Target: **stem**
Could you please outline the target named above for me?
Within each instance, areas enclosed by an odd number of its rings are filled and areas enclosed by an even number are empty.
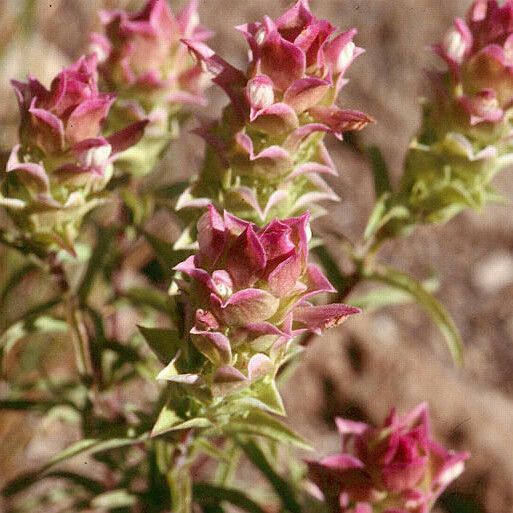
[[[68,322],[72,328],[74,334],[73,339],[77,361],[77,367],[83,382],[87,384],[93,380],[94,372],[87,329],[84,320],[82,311],[78,307],[78,298],[72,294],[68,293],[66,300]]]
[[[73,335],[72,339],[75,352],[77,369],[84,384],[88,385],[93,381],[94,373],[91,356],[88,332],[84,321],[83,314],[79,308],[79,299],[71,289],[62,263],[58,258],[57,253],[49,253],[48,260],[50,272],[56,281],[60,291],[63,296],[63,303],[66,310],[66,315],[68,323],[72,329]]]
[[[190,474],[191,456],[192,445],[194,441],[195,433],[193,429],[184,434],[180,442],[175,445],[168,464],[167,478],[169,487],[171,494],[171,501],[172,511],[178,513],[192,513],[192,479]]]

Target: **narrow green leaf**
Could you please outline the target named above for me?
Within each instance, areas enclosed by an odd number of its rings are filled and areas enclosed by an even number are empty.
[[[456,326],[450,315],[434,296],[427,291],[422,284],[409,275],[392,268],[384,266],[379,266],[366,274],[366,278],[388,284],[401,290],[411,295],[426,311],[439,328],[446,340],[449,349],[454,360],[457,364],[461,365],[463,361],[463,344],[460,335]]]
[[[170,362],[180,349],[182,342],[177,331],[169,329],[153,328],[138,326],[143,336],[152,350],[163,364],[166,365]]]
[[[265,513],[265,510],[241,491],[231,488],[226,488],[203,483],[195,483],[193,486],[193,497],[195,501],[201,505],[218,505],[226,502],[249,513]]]
[[[24,320],[19,321],[10,326],[0,337],[0,358],[3,358],[19,341],[32,333],[60,333],[68,331],[69,328],[66,322],[51,316],[37,316],[33,317],[29,312]],[[56,306],[51,302],[50,307]]]
[[[105,490],[101,483],[83,475],[67,471],[52,471],[47,473],[42,477],[49,478],[62,479],[68,481],[85,489],[96,495],[100,494]],[[5,497],[10,497],[24,490],[36,482],[41,476],[35,472],[24,474],[23,478],[19,478],[7,485],[2,491],[2,495]]]
[[[86,439],[78,441],[56,455],[45,465],[38,471],[44,473],[57,465],[78,455],[90,455],[125,447],[137,444],[145,441],[149,439],[147,432],[137,437],[131,438],[116,438],[104,440],[100,439]]]
[[[107,509],[109,510],[119,508],[129,507],[135,505],[137,502],[137,498],[125,489],[119,489],[106,492],[94,498],[91,503],[94,508]]]
[[[211,443],[207,440],[202,438],[198,438],[194,443],[195,447],[200,451],[213,459],[217,460],[224,463],[230,463],[231,459],[230,454],[227,454],[224,448],[222,450],[217,447]]]
[[[148,433],[146,433],[135,438],[122,438],[105,440],[95,439],[85,439],[78,441],[56,455],[46,464],[39,469],[33,472],[26,473],[7,484],[2,491],[3,496],[8,496],[13,495],[22,491],[36,482],[41,479],[51,475],[52,469],[59,464],[72,458],[79,455],[90,455],[134,445],[148,440]]]
[[[364,238],[368,240],[375,235],[386,212],[387,208],[387,203],[391,194],[385,193],[378,198],[374,207],[371,213],[366,227],[364,231]]]
[[[46,412],[59,404],[59,403],[53,401],[39,400],[0,400],[0,410],[15,411],[35,411]]]
[[[90,258],[83,278],[78,289],[78,295],[81,306],[86,302],[96,275],[102,268],[102,267],[111,245],[114,233],[115,233],[113,229],[98,228],[96,245]]]
[[[189,250],[176,250],[173,243],[165,241],[156,236],[145,231],[140,231],[154,251],[157,258],[158,259],[164,273],[168,276],[172,276],[173,273],[172,268],[185,259],[191,254]]]
[[[260,410],[252,410],[246,417],[236,418],[230,421],[230,423],[222,427],[223,433],[230,435],[245,434],[265,437],[283,443],[292,445],[305,450],[312,450],[309,444],[298,435],[276,418]]]
[[[371,291],[367,294],[355,297],[351,296],[351,305],[362,309],[367,313],[390,306],[404,305],[416,301],[412,295],[397,287],[385,286]],[[433,294],[438,291],[440,284],[438,278],[432,278],[422,282],[422,285],[427,292]]]
[[[410,211],[404,205],[389,205],[390,193],[384,193],[378,200],[370,216],[364,232],[364,238],[368,240],[378,233],[380,229],[392,220],[397,219],[408,219],[410,215]]]
[[[247,457],[254,466],[260,470],[260,471],[268,481],[282,501],[284,507],[291,513],[301,513],[301,508],[295,497],[294,491],[286,480],[281,477],[275,470],[260,447],[252,440],[243,440],[239,437],[237,441]]]
[[[181,181],[183,182],[178,182],[165,187],[160,187],[154,191],[155,197],[158,198],[171,199],[175,199],[187,189],[190,184],[188,181]]]
[[[212,426],[212,422],[206,418],[199,417],[185,421],[174,414],[171,410],[167,410],[164,415],[161,413],[152,431],[151,436],[155,437],[172,432],[193,429],[204,429]]]
[[[202,508],[203,513],[225,513],[223,508],[218,504],[214,504],[212,505],[203,505]]]
[[[126,298],[136,306],[139,307],[146,306],[164,313],[170,313],[172,307],[172,303],[168,294],[159,290],[146,287],[134,287],[127,290],[122,296]]]
[[[0,293],[0,305],[3,304],[11,290],[19,284],[23,280],[25,276],[38,269],[36,265],[32,263],[28,263],[13,272],[9,278],[5,283]]]
[[[384,158],[380,149],[376,146],[372,146],[366,149],[371,162],[374,180],[375,193],[377,198],[381,197],[385,193],[391,191],[391,187],[388,168]]]

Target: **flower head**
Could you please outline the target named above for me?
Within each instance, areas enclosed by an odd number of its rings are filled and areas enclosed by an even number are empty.
[[[307,213],[300,217],[274,221],[261,228],[226,213],[222,216],[210,205],[207,211],[200,219],[198,225],[199,252],[175,267],[179,274],[175,281],[174,290],[183,305],[183,330],[185,335],[210,365],[209,379],[216,383],[249,381],[264,372],[272,372],[277,367],[291,340],[298,335],[309,331],[317,333],[324,329],[337,325],[360,310],[341,304],[315,306],[309,302],[312,297],[324,292],[334,292],[333,288],[317,266],[308,262],[309,217]]]
[[[191,52],[229,97],[231,102],[219,123],[204,127],[198,132],[211,147],[208,160],[216,163],[207,165],[196,183],[184,193],[178,204],[178,208],[204,206],[209,201],[262,225],[275,217],[287,217],[304,212],[309,204],[337,197],[321,178],[321,174],[337,174],[323,144],[323,135],[330,132],[341,139],[343,132],[360,129],[373,120],[362,112],[341,109],[334,104],[339,92],[346,82],[345,73],[352,62],[364,51],[352,42],[357,30],[339,32],[327,20],[317,19],[310,11],[307,1],[301,0],[276,20],[269,18],[237,27],[250,47],[246,71],[234,68],[202,43],[186,40]]]
[[[149,0],[140,12],[130,13],[123,10],[101,11],[101,20],[105,30],[104,34],[91,34],[91,48],[100,58],[99,71],[105,89],[116,93],[118,98],[111,123],[112,128],[128,119],[137,120],[148,119],[149,123],[144,140],[137,148],[137,154],[133,152],[126,155],[123,161],[132,173],[145,174],[152,169],[159,155],[173,137],[177,135],[178,123],[183,107],[189,105],[206,105],[206,100],[203,94],[208,84],[199,64],[193,61],[181,39],[186,38],[196,42],[203,41],[212,35],[199,22],[196,0],[192,0],[182,12],[174,16],[166,0]]]
[[[422,404],[403,417],[399,417],[393,409],[380,429],[363,423],[350,421],[342,418],[337,419],[337,426],[342,439],[342,454],[327,457],[318,462],[308,461],[310,479],[318,486],[334,513],[371,513],[375,511],[386,513],[429,513],[436,500],[449,484],[463,472],[465,460],[469,457],[469,453],[456,453],[445,449],[431,438],[427,404]]]
[[[142,134],[146,122],[136,123],[106,138],[101,135],[103,124],[115,99],[113,95],[99,93],[97,84],[96,57],[92,55],[80,59],[57,75],[48,91],[39,81],[30,76],[27,83],[12,81],[18,100],[21,118],[19,144],[13,148],[4,174],[0,204],[8,208],[19,227],[30,232],[43,242],[71,249],[79,220],[84,214],[98,203],[98,198],[93,196],[104,188],[112,174],[112,164],[115,154],[134,144]]]
[[[445,60],[449,68],[449,74],[442,79],[445,84],[456,87],[454,97],[455,109],[463,114],[471,126],[502,123],[505,119],[507,110],[513,105],[513,2],[508,0],[501,7],[496,0],[476,0],[471,7],[465,20],[458,18],[447,32],[442,42],[434,46],[435,52]],[[449,92],[449,97],[454,96]]]
[[[502,6],[495,0],[475,0],[465,19],[457,18],[441,40],[432,50],[445,61],[446,70],[430,73],[433,96],[424,103],[423,126],[410,148],[406,161],[406,168],[397,202],[409,209],[411,215],[396,222],[397,228],[391,228],[396,232],[408,231],[410,226],[416,223],[445,222],[467,207],[479,209],[487,202],[498,197],[490,185],[493,176],[510,163],[513,156],[512,136],[513,102],[513,0],[506,0]]]

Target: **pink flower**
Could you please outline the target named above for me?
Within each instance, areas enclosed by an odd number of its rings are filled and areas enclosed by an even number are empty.
[[[154,96],[162,97],[163,103],[191,103],[203,105],[205,100],[202,94],[206,84],[202,77],[201,68],[189,58],[186,47],[179,41],[183,38],[188,38],[194,41],[203,41],[212,34],[200,25],[196,1],[192,0],[185,9],[175,17],[171,12],[167,0],[149,0],[141,11],[132,14],[122,10],[102,11],[101,20],[105,28],[105,34],[92,34],[93,48],[100,57],[100,72],[110,89],[115,91],[120,97],[139,98],[144,103]]]
[[[283,220],[276,220],[261,228],[237,218],[226,212],[222,216],[211,205],[200,219],[198,225],[199,252],[175,267],[179,274],[176,281],[178,297],[183,301],[184,330],[193,345],[211,363],[214,383],[250,380],[262,372],[272,370],[293,338],[308,331],[318,333],[327,328],[338,325],[350,315],[360,312],[357,308],[341,304],[315,306],[309,302],[311,298],[323,292],[334,292],[333,288],[317,266],[308,262],[309,215]]]
[[[0,203],[13,212],[13,219],[25,229],[40,231],[41,238],[48,239],[70,250],[76,232],[76,221],[96,203],[87,201],[89,196],[102,190],[112,176],[112,163],[116,154],[136,143],[142,135],[146,122],[135,123],[108,137],[102,137],[102,126],[115,99],[114,95],[99,93],[97,83],[96,57],[92,55],[80,59],[57,75],[48,91],[36,78],[30,77],[27,83],[12,81],[17,96],[21,115],[20,134],[20,143],[13,148],[3,178],[3,185]],[[55,213],[44,215],[47,211]]]
[[[203,94],[209,83],[199,64],[193,61],[181,39],[186,38],[199,44],[212,35],[199,22],[196,0],[192,0],[177,16],[173,15],[166,0],[149,0],[141,11],[134,13],[118,10],[101,12],[101,20],[105,29],[105,34],[91,34],[91,48],[100,58],[99,70],[103,88],[116,93],[118,100],[115,105],[109,128],[116,129],[128,119],[135,121],[148,119],[149,123],[144,138],[136,148],[125,155],[119,166],[133,175],[143,175],[150,172],[171,140],[177,136],[183,106],[206,105],[206,99]]]
[[[251,23],[237,27],[246,39],[250,49],[246,71],[235,69],[201,42],[185,40],[191,52],[229,97],[231,102],[220,122],[203,128],[197,132],[210,146],[209,160],[216,160],[217,176],[205,172],[181,198],[177,208],[201,206],[211,202],[262,225],[275,217],[288,217],[304,212],[306,205],[326,199],[338,199],[320,175],[337,174],[322,141],[324,133],[330,133],[341,139],[344,132],[361,129],[373,120],[359,111],[340,109],[334,102],[346,81],[344,75],[351,63],[364,51],[354,45],[355,29],[340,33],[326,20],[317,19],[310,11],[307,0],[300,0],[275,21],[266,16],[263,21]],[[230,181],[226,176],[230,168]]]
[[[507,0],[501,7],[496,0],[476,0],[470,9],[466,21],[459,18],[455,20],[454,25],[446,34],[442,42],[434,47],[435,52],[447,62],[451,71],[452,81],[461,84],[462,89],[457,98],[458,107],[466,112],[472,125],[483,123],[498,123],[503,121],[505,111],[513,105],[513,1]]]
[[[403,418],[399,417],[393,409],[380,429],[363,423],[346,420],[341,418],[337,419],[337,426],[342,439],[342,453],[324,458],[319,462],[308,461],[310,479],[318,486],[332,511],[338,513],[358,513],[379,511],[385,513],[429,513],[436,500],[449,484],[461,474],[469,454],[448,451],[431,438],[427,404],[421,404]]]

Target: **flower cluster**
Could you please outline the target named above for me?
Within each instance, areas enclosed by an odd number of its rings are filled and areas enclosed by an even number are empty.
[[[114,129],[125,123],[127,118],[134,121],[149,119],[144,138],[138,145],[124,155],[119,165],[132,174],[143,175],[151,171],[170,140],[177,136],[184,105],[205,105],[206,100],[202,93],[209,83],[199,65],[193,61],[181,39],[185,38],[199,43],[205,40],[212,34],[200,25],[196,1],[192,0],[186,8],[175,17],[172,13],[166,0],[149,0],[141,12],[131,13],[121,10],[101,12],[101,20],[105,29],[105,34],[92,34],[92,50],[100,57],[99,71],[105,90],[116,92],[118,99],[114,107],[109,126]]]
[[[244,384],[267,372],[274,375],[292,339],[305,332],[316,332],[340,324],[350,315],[358,313],[359,309],[340,304],[315,306],[310,303],[311,298],[321,293],[336,291],[317,266],[308,262],[309,216],[273,221],[261,229],[226,212],[222,217],[212,205],[200,219],[198,225],[199,252],[175,267],[178,272],[173,291],[182,304],[184,337],[205,357],[199,363],[200,372],[196,375],[188,374],[187,380],[197,382],[201,379],[214,384]],[[171,380],[184,380],[183,376],[177,375]]]
[[[250,47],[247,70],[243,72],[230,65],[205,45],[191,40],[186,41],[191,51],[213,77],[213,81],[228,94],[230,101],[220,121],[197,130],[208,144],[204,168],[195,182],[179,199],[177,208],[202,207],[210,203],[261,225],[277,217],[284,218],[299,214],[310,208],[313,214],[320,213],[314,204],[325,199],[338,199],[321,176],[337,173],[323,142],[324,133],[331,133],[341,138],[344,131],[359,130],[372,120],[359,111],[341,109],[334,104],[339,92],[346,82],[345,73],[355,58],[364,51],[352,42],[357,30],[340,33],[326,20],[318,19],[310,12],[307,0],[301,0],[275,21],[266,16],[262,22],[255,22],[237,27]]]
[[[101,135],[103,124],[115,99],[113,95],[99,93],[97,84],[96,57],[92,55],[80,59],[60,73],[53,81],[49,91],[35,78],[30,77],[27,83],[12,81],[18,100],[21,117],[19,144],[13,148],[2,181],[0,204],[7,208],[18,227],[35,242],[44,246],[57,246],[73,251],[73,243],[83,216],[101,201],[98,195],[105,187],[112,175],[112,162],[117,153],[136,143],[144,130],[145,122],[136,123],[106,138]]]
[[[447,450],[431,438],[427,404],[422,404],[403,417],[399,417],[393,409],[381,428],[376,428],[363,423],[350,421],[342,418],[337,419],[337,426],[342,439],[342,453],[324,458],[319,462],[308,462],[310,479],[317,485],[333,513],[429,513],[436,500],[449,484],[463,472],[465,460],[470,456],[466,453],[457,453]]]
[[[513,92],[513,1],[508,0],[501,6],[494,0],[476,0],[470,8],[466,21],[458,18],[440,43],[433,47],[435,53],[445,61],[447,70],[431,74],[435,98],[425,104],[423,128],[407,156],[406,171],[401,188],[402,202],[408,205],[417,222],[434,222],[445,221],[466,207],[479,208],[495,195],[489,184],[493,176],[512,160],[513,148],[511,144]]]

